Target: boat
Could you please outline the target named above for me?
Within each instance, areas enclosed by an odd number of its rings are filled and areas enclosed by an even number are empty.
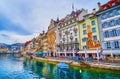
[[[57,67],[63,69],[68,69],[69,67],[69,65],[64,62],[59,62],[61,63],[58,63]]]

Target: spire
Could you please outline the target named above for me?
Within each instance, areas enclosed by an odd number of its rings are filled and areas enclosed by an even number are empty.
[[[59,22],[59,18],[58,16],[56,22],[58,23]]]
[[[74,4],[72,2],[72,11],[74,11]]]

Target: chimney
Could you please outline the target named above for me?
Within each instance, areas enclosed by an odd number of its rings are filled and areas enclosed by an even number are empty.
[[[98,7],[100,12],[102,10],[101,5],[100,1],[99,3],[98,1]]]
[[[98,3],[98,8],[102,7],[101,6],[101,3],[99,1]]]
[[[93,14],[96,14],[96,9],[94,7],[93,11]]]

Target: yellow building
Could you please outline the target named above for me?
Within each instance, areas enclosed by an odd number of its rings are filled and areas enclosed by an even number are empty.
[[[100,48],[100,37],[98,24],[97,17],[95,13],[93,13],[85,15],[83,20],[79,21],[79,38],[80,42],[79,40],[80,44],[79,46],[81,47],[79,47],[81,51],[82,50],[85,48],[89,49],[93,49]]]
[[[40,35],[36,37],[36,42],[35,47],[37,50],[38,51],[42,51],[42,34],[38,34]]]
[[[48,31],[47,35],[48,41],[48,50],[49,52],[53,52],[55,56],[56,54],[56,26],[57,22],[52,19],[51,20],[50,25],[48,27]]]
[[[44,30],[42,34],[41,34],[42,46],[42,51],[47,53],[48,51],[48,42],[47,37],[47,33],[45,33]]]

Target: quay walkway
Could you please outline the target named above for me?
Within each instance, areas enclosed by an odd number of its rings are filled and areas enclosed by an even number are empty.
[[[106,69],[115,70],[119,70],[120,72],[120,62],[119,64],[120,61],[116,63],[115,61],[115,63],[113,62],[109,63],[111,62],[101,61],[78,61],[70,60],[66,58],[50,57],[45,57],[45,58],[33,56],[31,57],[34,59],[43,61],[52,62],[50,63],[54,62],[55,63],[64,62],[72,66],[83,67],[88,67],[99,68]],[[32,58],[29,56],[24,56],[27,57]]]

